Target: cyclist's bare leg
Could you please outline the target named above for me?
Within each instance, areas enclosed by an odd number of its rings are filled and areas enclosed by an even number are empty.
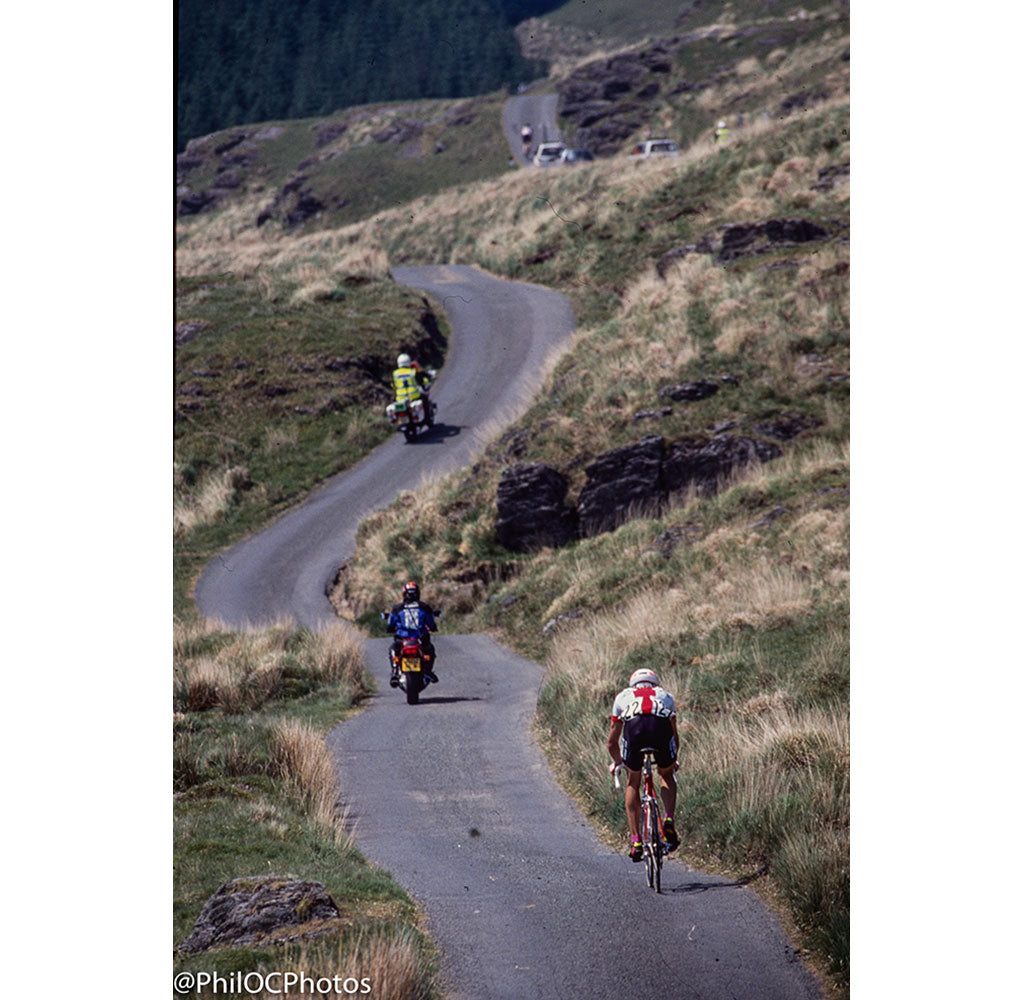
[[[674,765],[667,768],[658,768],[659,774],[661,781],[661,793],[666,817],[674,819],[674,815],[676,803],[677,789],[676,781],[674,775]]]
[[[626,767],[627,779],[627,786],[625,792],[625,810],[632,843],[640,840],[640,822],[641,800],[640,790],[642,774],[640,770],[634,771]]]

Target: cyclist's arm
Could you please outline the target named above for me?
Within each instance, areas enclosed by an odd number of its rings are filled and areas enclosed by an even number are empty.
[[[622,718],[612,717],[609,732],[607,743],[607,748],[614,764],[617,766],[622,764],[622,760],[620,743],[620,739],[623,726]]]

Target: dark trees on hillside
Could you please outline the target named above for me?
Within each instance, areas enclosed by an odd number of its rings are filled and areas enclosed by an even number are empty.
[[[190,138],[235,125],[271,119],[321,115],[352,104],[430,97],[458,97],[487,92],[533,77],[536,70],[520,56],[504,9],[513,7],[516,17],[528,16],[545,3],[511,0],[203,0],[178,0],[177,146],[180,150]]]

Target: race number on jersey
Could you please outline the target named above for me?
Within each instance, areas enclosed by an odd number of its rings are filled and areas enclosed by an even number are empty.
[[[613,706],[612,717],[628,720],[641,715],[652,715],[668,718],[675,714],[674,700],[669,692],[660,687],[639,687],[624,689],[616,698]]]

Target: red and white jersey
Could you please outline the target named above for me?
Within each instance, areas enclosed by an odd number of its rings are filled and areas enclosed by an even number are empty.
[[[636,687],[627,687],[616,696],[613,706],[611,718],[626,721],[642,715],[650,715],[671,718],[676,714],[674,699],[668,691],[659,686],[640,685]]]

